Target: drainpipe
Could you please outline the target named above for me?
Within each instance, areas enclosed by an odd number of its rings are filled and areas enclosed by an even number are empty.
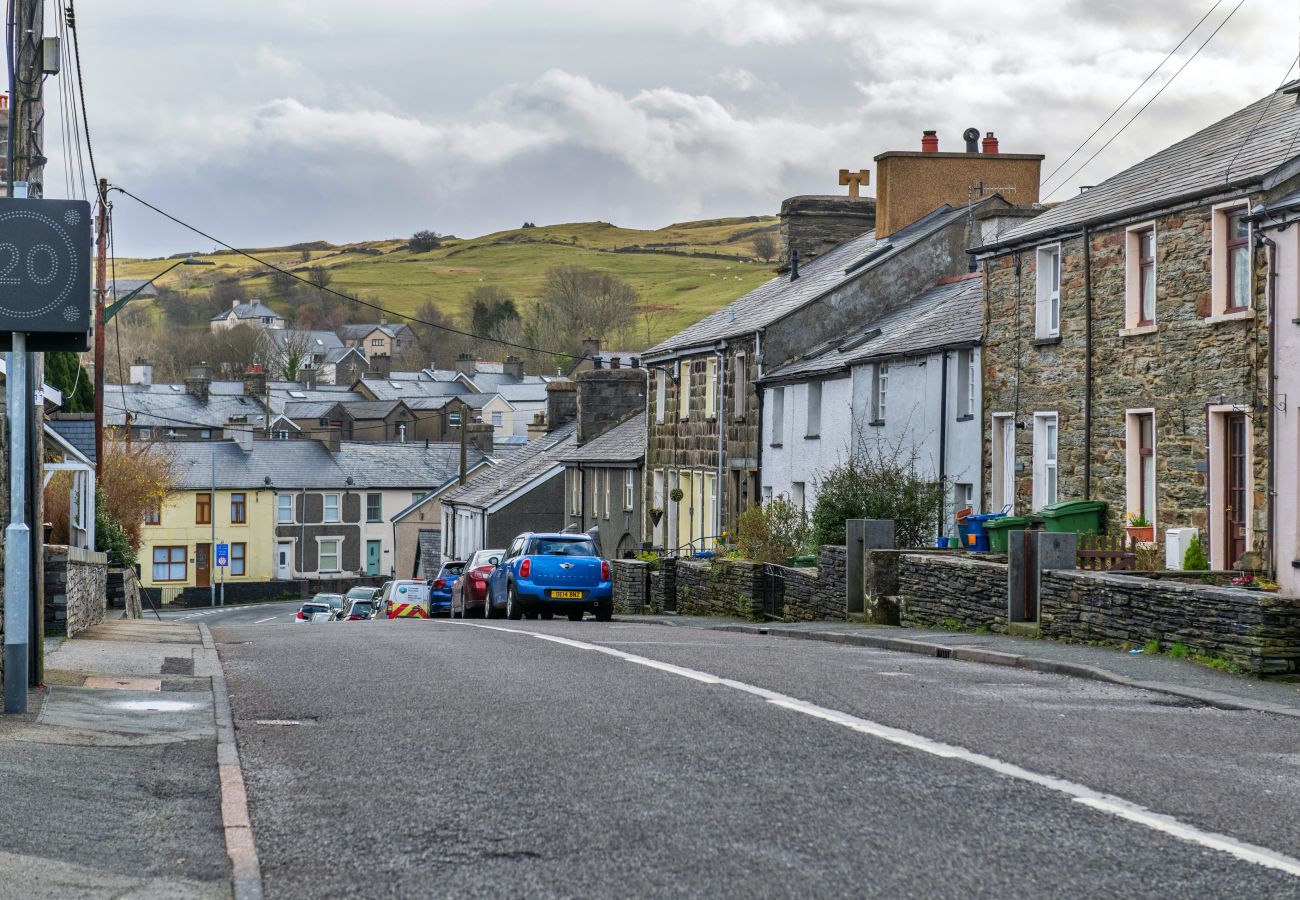
[[[1267,398],[1268,408],[1268,422],[1269,462],[1267,478],[1267,524],[1269,539],[1269,550],[1267,562],[1268,577],[1275,582],[1277,578],[1277,541],[1275,531],[1276,507],[1276,474],[1277,462],[1276,439],[1276,311],[1277,247],[1276,242],[1257,231],[1257,241],[1268,246],[1268,273],[1266,287],[1269,335],[1268,382]]]
[[[1090,500],[1092,487],[1092,408],[1093,386],[1092,364],[1093,358],[1093,301],[1090,262],[1090,231],[1086,224],[1083,229],[1085,316],[1085,357],[1084,374],[1085,384],[1084,409],[1084,500]]]
[[[300,579],[304,578],[305,574],[303,570],[304,560],[305,536],[306,496],[306,490],[305,488],[300,491],[301,506],[300,523],[299,558],[298,575]]]
[[[715,377],[717,381],[717,422],[718,432],[714,506],[715,510],[715,537],[724,530],[722,517],[724,490],[724,459],[726,416],[726,398],[725,357],[724,352],[728,343],[722,339],[715,348],[715,355],[717,362],[715,369]]]
[[[939,514],[938,531],[938,536],[943,536],[946,519],[947,501],[946,469],[948,394],[949,350],[944,349],[941,353],[940,416],[938,465],[938,476],[942,491]]]

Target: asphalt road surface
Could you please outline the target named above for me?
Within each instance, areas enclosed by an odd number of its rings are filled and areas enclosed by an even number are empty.
[[[838,645],[635,623],[388,621],[275,627],[216,616],[208,618],[225,664],[267,897],[548,896],[1199,897],[1300,897],[1300,743],[1293,720],[1258,713],[1221,711],[1122,687],[1045,674]]]
[[[234,625],[292,624],[297,610],[301,605],[301,600],[266,603],[232,605],[219,607],[203,607],[160,611],[159,616],[163,621],[184,622],[190,624],[204,623],[211,627]],[[143,617],[148,621],[156,621],[154,613],[146,609]]]

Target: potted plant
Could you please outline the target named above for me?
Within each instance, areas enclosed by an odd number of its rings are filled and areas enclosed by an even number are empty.
[[[675,487],[670,490],[669,495],[670,499],[675,503],[679,502],[684,498],[684,493],[681,488]]]
[[[650,517],[653,525],[658,526],[664,515],[664,510],[658,507],[654,507],[649,510]]]
[[[1126,531],[1130,539],[1135,542],[1148,544],[1154,542],[1154,526],[1145,516],[1137,512],[1129,512],[1126,516]]]

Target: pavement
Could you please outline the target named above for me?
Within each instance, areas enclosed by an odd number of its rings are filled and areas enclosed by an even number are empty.
[[[1300,681],[1261,679],[1212,668],[1194,661],[1157,654],[1135,653],[1112,647],[1003,634],[868,625],[848,622],[821,622],[756,624],[746,620],[717,617],[671,616],[636,616],[629,619],[671,626],[840,643],[992,665],[1001,665],[1109,682],[1161,693],[1224,709],[1246,709],[1300,718]]]
[[[1225,709],[1116,683],[828,641],[802,641],[627,618],[610,623],[408,620],[302,626],[213,624],[212,633],[224,664],[266,897],[689,896],[1078,897],[1299,896],[1300,763],[1294,720],[1276,713]]]
[[[0,812],[0,897],[45,898],[214,898],[231,896],[230,867],[223,828],[214,715],[213,673],[219,671],[214,651],[205,650],[197,626],[117,620],[92,628],[73,639],[48,643],[45,687],[31,692],[26,716],[0,715],[0,782],[5,785]]]

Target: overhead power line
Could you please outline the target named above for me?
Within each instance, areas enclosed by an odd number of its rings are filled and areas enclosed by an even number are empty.
[[[1240,0],[1237,4],[1175,72],[1118,130],[1081,165],[1059,184],[1041,199],[1045,200],[1065,185],[1069,183],[1101,153],[1112,143],[1167,89],[1231,19],[1247,0]]]
[[[66,11],[66,20],[68,28],[71,33],[80,101],[82,126],[85,134],[85,144],[94,183],[98,185],[99,181],[92,147],[86,106],[83,75],[79,49],[78,32],[75,16],[74,0],[68,0]]]
[[[207,233],[150,203],[118,185],[111,185],[109,190],[119,192],[188,230],[268,269],[288,276],[317,290],[389,315],[449,333],[479,341],[484,341],[515,349],[571,360],[580,360],[590,358],[585,353],[576,355],[477,334],[396,311],[372,302],[327,287],[323,287],[296,273],[278,266],[249,252],[236,247]]]

